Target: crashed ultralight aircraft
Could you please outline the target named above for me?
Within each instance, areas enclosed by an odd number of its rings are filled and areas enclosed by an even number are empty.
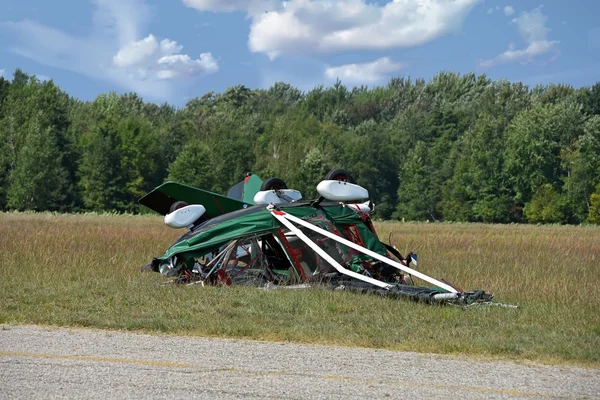
[[[313,285],[327,285],[332,288],[375,293],[433,303],[469,304],[490,302],[493,296],[480,290],[465,292],[446,281],[435,279],[414,269],[417,263],[417,255],[410,253],[405,257],[394,247],[379,240],[370,218],[374,205],[368,199],[368,191],[362,187],[352,183],[350,174],[344,170],[332,170],[317,187],[320,198],[313,200],[303,200],[300,192],[289,189],[281,179],[273,178],[263,181],[255,175],[247,175],[243,181],[231,188],[226,196],[174,182],[165,183],[139,199],[141,204],[165,216],[165,223],[172,228],[188,228],[187,232],[160,257],[155,258],[143,269],[156,271],[180,283],[210,285],[253,285],[268,288],[304,288]],[[413,277],[424,281],[431,286],[414,286]]]

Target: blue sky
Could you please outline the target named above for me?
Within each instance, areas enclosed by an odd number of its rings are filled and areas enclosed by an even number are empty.
[[[393,76],[431,77],[443,70],[462,73],[475,72],[492,78],[523,82],[527,84],[564,83],[577,87],[591,85],[600,80],[600,3],[596,0],[536,0],[320,0],[114,0],[3,0],[0,6],[0,73],[9,79],[16,67],[44,79],[52,79],[71,95],[89,101],[101,93],[135,91],[148,101],[173,103],[181,107],[189,99],[211,91],[221,92],[231,85],[243,84],[252,88],[266,88],[278,81],[284,81],[307,91],[319,84],[330,85],[338,78],[347,86],[384,84]]]

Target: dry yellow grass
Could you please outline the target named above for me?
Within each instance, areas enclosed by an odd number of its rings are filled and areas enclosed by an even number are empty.
[[[375,225],[384,242],[393,231],[392,241],[404,253],[411,250],[419,254],[419,269],[435,277],[444,277],[465,289],[483,289],[496,295],[496,300],[519,305],[519,309],[481,308],[465,309],[431,306],[384,298],[323,290],[267,292],[250,288],[212,288],[159,286],[165,280],[158,274],[141,274],[138,267],[164,251],[182,232],[166,228],[159,217],[95,216],[0,213],[0,323],[26,323],[79,326],[175,333],[376,347],[403,350],[465,354],[600,365],[600,227],[451,224],[406,224],[383,222]]]
[[[405,224],[384,222],[377,225],[379,237],[386,241],[390,238],[405,253],[410,250],[416,251],[424,269],[433,276],[445,276],[465,288],[484,288],[489,292],[498,294],[503,300],[519,302],[539,302],[549,304],[567,304],[575,307],[592,304],[600,305],[600,226],[542,226],[520,225],[450,224]]]

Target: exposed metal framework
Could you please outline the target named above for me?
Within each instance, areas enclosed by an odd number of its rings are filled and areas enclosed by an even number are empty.
[[[386,283],[354,272],[346,269],[331,257],[311,240],[299,229],[290,222],[295,223],[329,238],[351,248],[359,251],[391,266],[404,272],[412,275],[454,294],[460,293],[456,289],[449,285],[400,263],[394,261],[375,252],[316,226],[308,222],[289,214],[279,210],[271,210],[272,215],[294,233],[309,246],[341,273],[386,289],[393,287]]]

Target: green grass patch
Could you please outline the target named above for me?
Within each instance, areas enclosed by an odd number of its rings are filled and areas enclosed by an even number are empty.
[[[236,287],[160,286],[166,280],[157,273],[139,273],[139,267],[164,251],[182,232],[166,228],[160,218],[120,216],[31,214],[0,214],[0,323],[90,327],[164,333],[342,345],[452,354],[459,354],[600,366],[600,227],[455,224],[425,224],[377,223],[376,228],[385,242],[390,238],[404,254],[410,250],[419,253],[419,270],[436,277],[445,277],[465,289],[483,289],[496,295],[496,300],[519,305],[519,309],[484,307],[466,309],[425,305],[400,300],[321,289],[265,291],[261,289]]]

